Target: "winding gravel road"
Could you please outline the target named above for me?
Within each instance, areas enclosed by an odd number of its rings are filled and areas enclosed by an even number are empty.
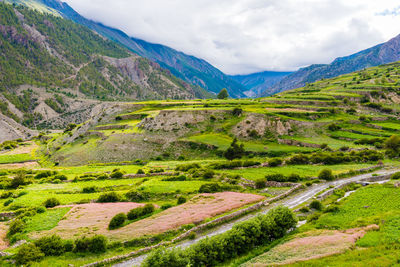
[[[359,175],[353,177],[314,185],[298,192],[298,193],[276,202],[259,210],[258,212],[247,215],[216,227],[206,232],[197,235],[197,238],[193,240],[185,240],[177,244],[173,247],[178,247],[182,248],[187,247],[197,242],[202,239],[223,233],[231,229],[233,225],[239,222],[247,220],[258,215],[267,213],[270,209],[279,205],[283,205],[290,208],[294,208],[299,205],[309,200],[319,193],[323,191],[331,186],[336,187],[344,184],[348,182],[356,182],[368,178],[372,177],[372,174],[377,174],[378,176],[389,175],[399,171],[398,169],[387,170],[385,169],[371,173]],[[144,254],[137,257],[128,260],[124,262],[113,265],[115,267],[124,267],[139,266],[147,256],[149,254]]]

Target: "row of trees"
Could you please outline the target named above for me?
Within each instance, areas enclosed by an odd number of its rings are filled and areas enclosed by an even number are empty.
[[[259,215],[259,216],[236,225],[229,231],[223,234],[204,239],[184,250],[178,249],[169,250],[165,249],[161,249],[157,250],[148,256],[143,264],[146,267],[165,267],[169,266],[182,267],[191,266],[195,267],[199,266],[213,266],[243,254],[249,251],[259,245],[271,243],[272,241],[282,237],[291,229],[296,226],[296,219],[293,213],[287,207],[277,207],[269,212],[267,215]]]

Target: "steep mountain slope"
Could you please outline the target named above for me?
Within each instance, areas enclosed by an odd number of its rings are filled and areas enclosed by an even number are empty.
[[[3,114],[28,127],[53,126],[63,127],[68,123],[85,121],[91,113],[90,109],[99,104],[99,100],[117,100],[122,101],[140,99],[189,99],[209,95],[205,90],[197,86],[192,86],[172,75],[169,71],[162,68],[158,64],[134,54],[113,42],[106,40],[89,29],[73,22],[51,14],[39,12],[21,5],[14,6],[0,2],[0,110]]]
[[[280,81],[285,77],[292,73],[290,72],[278,72],[267,71],[245,75],[238,75],[230,76],[232,79],[245,86],[249,90],[244,93],[249,97],[255,97],[263,92],[267,90]]]
[[[304,86],[306,83],[310,83],[325,78],[330,78],[334,77],[366,68],[393,62],[400,60],[400,35],[384,43],[359,52],[349,56],[337,58],[330,64],[326,64],[312,65],[295,72],[281,80],[281,81],[261,94],[263,96],[271,95],[279,92]]]
[[[244,97],[243,91],[247,90],[240,84],[236,82],[216,68],[204,60],[180,52],[166,46],[151,43],[138,39],[130,37],[121,31],[84,18],[67,4],[57,0],[29,0],[44,4],[52,9],[56,10],[64,17],[86,26],[111,40],[118,42],[139,55],[154,61],[161,65],[161,66],[170,70],[172,74],[186,81],[199,86],[217,94],[223,88],[227,88],[229,93],[233,97]],[[24,2],[28,0],[8,0],[12,1]]]

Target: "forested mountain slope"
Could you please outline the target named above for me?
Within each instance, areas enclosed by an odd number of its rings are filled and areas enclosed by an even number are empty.
[[[169,71],[162,68],[157,64],[132,53],[119,45],[104,38],[85,27],[47,12],[42,13],[22,5],[14,6],[0,2],[0,101],[0,107],[3,114],[29,127],[52,125],[52,118],[58,121],[57,126],[64,126],[66,117],[71,122],[81,122],[87,119],[92,105],[97,105],[101,101],[121,101],[141,99],[189,99],[199,97],[209,96],[205,90],[197,86],[193,86],[172,75]]]

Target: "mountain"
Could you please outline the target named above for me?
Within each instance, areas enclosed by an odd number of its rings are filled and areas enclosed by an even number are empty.
[[[166,68],[174,75],[190,83],[200,86],[213,93],[217,93],[223,88],[227,88],[230,96],[236,98],[246,96],[242,93],[247,90],[244,86],[238,83],[204,60],[183,53],[163,45],[150,43],[139,39],[130,37],[120,30],[109,27],[97,22],[84,18],[67,4],[58,0],[29,0],[30,1],[35,1],[39,4],[45,5],[53,10],[56,10],[62,17],[70,19],[95,31],[105,37],[121,44],[134,53],[158,63],[161,67]],[[12,0],[19,2],[26,2],[27,0]]]
[[[373,47],[348,56],[335,59],[331,64],[318,64],[303,68],[282,79],[279,83],[275,84],[272,88],[268,89],[261,94],[261,96],[266,96],[287,90],[301,87],[309,83],[326,78],[330,78],[371,67],[393,62],[400,60],[400,35],[399,35],[385,43],[380,44]]]
[[[86,27],[47,12],[40,12],[22,5],[14,6],[0,2],[0,110],[2,114],[26,126],[35,128],[52,127],[62,127],[71,122],[81,123],[91,117],[94,106],[103,105],[100,101],[125,101],[151,99],[190,99],[211,96],[204,89],[198,86],[193,86],[175,76],[158,64],[135,54],[115,43],[102,37]]]
[[[292,73],[290,72],[278,72],[267,71],[245,75],[238,75],[230,76],[232,79],[245,86],[247,90],[243,93],[249,97],[255,97],[263,92],[267,90],[280,81],[285,77]]]

